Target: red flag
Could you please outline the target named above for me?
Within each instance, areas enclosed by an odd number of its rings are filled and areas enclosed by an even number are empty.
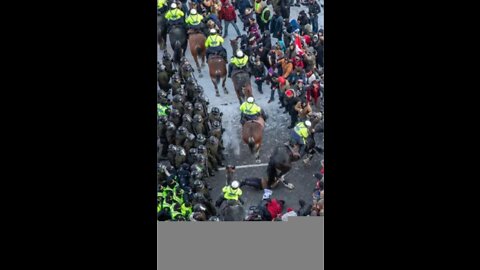
[[[297,34],[295,38],[295,50],[297,55],[303,56],[304,52],[302,48],[302,45],[301,40],[299,35]]]

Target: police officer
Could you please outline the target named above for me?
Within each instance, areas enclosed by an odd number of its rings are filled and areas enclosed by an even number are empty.
[[[250,120],[255,120],[260,114],[264,119],[266,122],[267,118],[265,112],[261,109],[262,108],[253,102],[255,101],[253,97],[248,97],[246,101],[242,103],[240,107],[241,115],[241,119],[240,121],[242,125],[247,121]]]
[[[196,157],[195,161],[191,167],[190,168],[191,173],[194,178],[197,175],[195,174],[199,174],[202,176],[206,174],[206,161],[205,156],[201,154],[198,154],[194,157]],[[196,173],[193,172],[196,171]],[[198,152],[198,149],[197,150]]]
[[[210,136],[208,139],[206,146],[208,151],[208,156],[215,170],[218,171],[218,166],[224,166],[221,155],[220,156],[219,141],[215,136]]]
[[[193,117],[193,113],[194,109],[192,103],[188,101],[187,100],[184,104],[184,115],[190,115],[188,116]]]
[[[166,124],[166,129],[167,127],[166,133],[166,137],[168,144],[174,145],[175,143],[175,141],[176,127],[174,123],[170,121],[167,121]]]
[[[205,135],[201,134],[197,134],[199,135],[196,135],[196,139],[194,145],[195,148],[197,148],[201,145],[205,145],[206,141]]]
[[[309,128],[311,127],[311,123],[308,119],[306,121],[298,123],[291,132],[291,134],[292,144],[296,144],[299,145],[299,152],[300,156],[303,156],[304,152],[304,148],[306,143],[306,141],[309,135]]]
[[[167,143],[166,134],[167,127],[166,129],[167,117],[165,116],[160,116],[158,121],[157,128],[157,136],[159,137],[161,145],[162,150],[161,151],[160,157],[165,157],[167,153],[168,141]]]
[[[185,202],[185,203],[181,205],[181,214],[186,218],[188,218],[192,213],[192,204],[189,202]]]
[[[192,123],[193,121],[192,117],[188,114],[184,113],[182,117],[182,122],[181,126],[186,128],[186,129],[188,133],[192,133],[193,131]]]
[[[175,160],[174,166],[176,169],[180,168],[181,164],[185,163],[187,160],[186,153],[183,147],[181,146],[176,146],[176,151],[174,160]]]
[[[206,37],[208,35],[203,31],[201,31],[205,28],[205,24],[203,23],[204,19],[204,17],[200,14],[197,13],[197,10],[192,8],[190,11],[190,15],[187,17],[185,21],[188,29],[197,30],[200,32],[205,34]]]
[[[186,136],[188,131],[186,127],[182,126],[181,126],[177,129],[176,134],[175,141],[175,145],[180,146],[182,146],[185,140],[186,140]]]
[[[214,169],[218,170],[219,169],[213,166],[215,165],[211,163],[208,155],[208,151],[205,145],[199,145],[197,151],[198,151],[198,155],[202,155],[203,157],[203,164],[207,165],[206,166],[207,171],[210,176],[214,176],[215,175],[213,171]]]
[[[172,76],[172,84],[171,82],[172,94],[175,95],[176,95],[181,88],[182,90],[182,81],[180,76],[178,72]]]
[[[167,23],[168,27],[167,32],[170,32],[171,27],[175,25],[177,25],[182,26],[184,22],[183,20],[184,18],[184,12],[180,9],[178,8],[176,3],[172,3],[170,7],[171,9],[167,11],[165,15],[165,19],[167,19]]]
[[[174,123],[176,127],[180,127],[178,126],[180,125],[182,120],[181,115],[178,109],[172,108],[172,109],[168,117],[169,117],[169,121],[170,121]]]
[[[178,216],[180,216],[182,215],[181,210],[181,204],[178,203],[174,201],[173,202],[170,207],[171,219],[172,220],[177,220]]]
[[[241,189],[239,187],[239,181],[235,180],[231,182],[231,185],[224,186],[222,190],[223,194],[223,195],[219,197],[219,198],[216,202],[215,207],[220,207],[224,200],[233,200],[238,201],[242,204],[244,204],[244,202],[241,197],[242,193],[243,193]]]
[[[202,116],[199,114],[195,114],[193,118],[193,122],[192,125],[194,134],[198,135],[197,136],[201,134],[206,134],[206,131]]]
[[[184,113],[184,103],[185,101],[183,96],[179,94],[175,94],[172,100],[172,107],[178,110],[181,115],[185,114]]]
[[[168,147],[167,157],[170,163],[171,164],[175,164],[175,158],[177,150],[175,145],[173,144],[169,144]]]
[[[194,107],[194,114],[198,114],[203,118],[207,117],[206,116],[206,111],[204,109],[204,103],[203,105],[200,101],[196,101],[198,102],[195,102]],[[198,97],[197,99],[199,99]]]
[[[188,153],[190,154],[187,157],[187,162],[189,165],[193,165],[196,161],[196,156],[198,153],[198,152],[197,148],[191,147],[193,148],[190,148]]]
[[[199,179],[195,180],[193,184],[194,188],[193,189],[194,193],[199,193],[203,195],[206,200],[211,201],[211,198],[208,187],[206,187],[204,181],[203,181]]]
[[[223,56],[225,61],[227,62],[227,58],[226,57],[227,53],[225,49],[222,45],[223,45],[224,40],[221,36],[217,34],[217,30],[213,29],[210,29],[210,34],[206,40],[205,43],[205,47],[207,48],[206,55],[208,61],[208,59],[210,54],[214,53],[218,53]]]
[[[208,135],[211,136],[215,136],[218,140],[219,147],[218,151],[223,161],[224,159],[223,154],[221,151],[225,149],[223,146],[223,142],[222,135],[224,131],[224,129],[222,129],[219,121],[214,121],[211,126],[210,131]]]
[[[168,94],[164,91],[163,90],[159,90],[158,92],[157,90],[157,115],[167,115],[171,112],[170,111],[166,109],[170,109],[169,106],[169,99],[167,98]]]
[[[158,0],[157,3],[157,7],[158,13],[160,13],[161,14],[165,12],[167,5],[167,0]]]
[[[187,153],[191,150],[194,145],[195,139],[195,135],[189,132],[187,132],[186,138],[183,145],[184,148]]]
[[[248,56],[244,54],[241,50],[237,50],[236,55],[233,57],[232,57],[228,67],[228,77],[231,78],[231,75],[233,71],[234,66],[235,68],[235,70],[241,70],[243,69],[250,73],[250,71],[248,68],[248,60],[249,60]]]
[[[214,121],[218,121],[221,125],[222,121],[222,119],[223,113],[221,113],[218,107],[213,107],[208,115],[208,122],[209,120],[210,124],[213,124]]]

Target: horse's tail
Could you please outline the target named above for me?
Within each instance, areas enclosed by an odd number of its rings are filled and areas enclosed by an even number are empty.
[[[254,154],[255,140],[253,137],[254,136],[250,136],[248,139],[248,145],[250,150],[252,154]]]
[[[221,75],[219,70],[218,69],[215,73],[216,84],[218,85],[219,84],[221,79]]]
[[[176,40],[174,44],[174,57],[173,57],[175,62],[179,63],[182,55],[182,51],[180,50],[182,50],[180,41]]]

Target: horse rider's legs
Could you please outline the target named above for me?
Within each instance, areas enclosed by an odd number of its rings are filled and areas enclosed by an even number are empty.
[[[215,204],[216,207],[220,207],[223,202],[223,201],[227,200],[225,199],[223,194],[221,194],[219,198],[217,200]]]
[[[228,65],[228,76],[230,79],[231,75],[233,69],[233,65],[234,64],[230,63]]]
[[[242,125],[246,122],[245,118],[245,115],[242,111],[241,115],[240,120],[241,125],[244,126]]]
[[[261,115],[265,122],[266,122],[268,117],[264,110],[262,108],[261,113]]]
[[[209,56],[212,52],[212,47],[208,47],[206,50],[206,58],[208,61]]]

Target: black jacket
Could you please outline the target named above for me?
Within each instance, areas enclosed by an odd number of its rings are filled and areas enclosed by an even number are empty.
[[[260,77],[261,79],[265,79],[264,78],[266,74],[266,69],[263,63],[259,64],[261,65],[252,65],[252,75],[256,77]]]
[[[308,7],[308,13],[310,17],[316,17],[320,13],[321,9],[317,1],[314,1],[313,4],[309,4]]]
[[[274,15],[271,22],[271,32],[273,37],[278,39],[279,38],[282,36],[283,22],[283,17],[279,15]]]

